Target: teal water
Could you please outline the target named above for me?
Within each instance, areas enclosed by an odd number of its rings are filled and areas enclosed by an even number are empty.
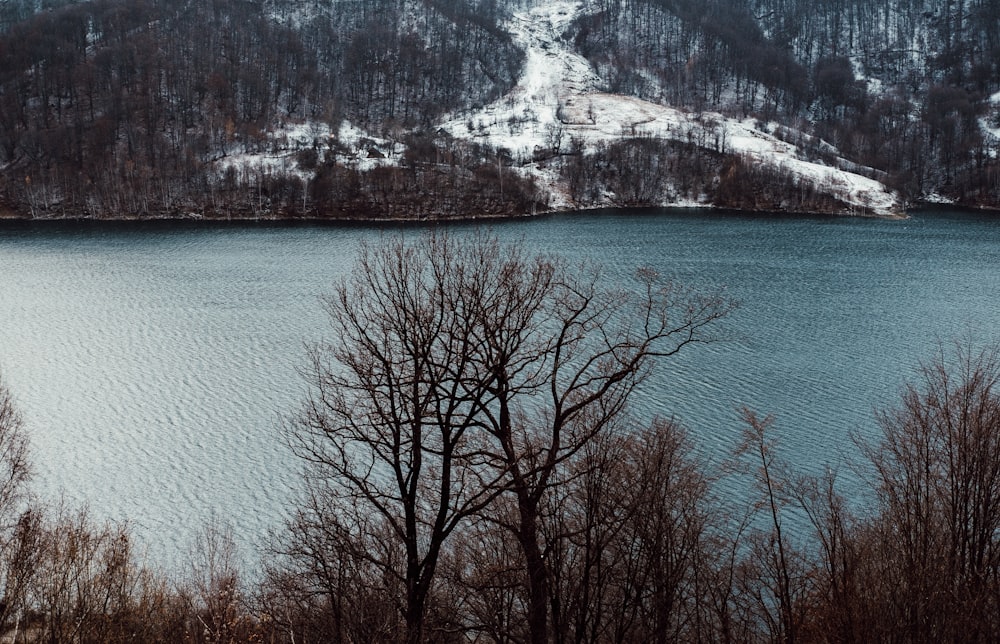
[[[231,523],[241,543],[252,550],[265,542],[268,530],[279,526],[298,481],[298,466],[281,439],[279,426],[303,398],[305,344],[323,338],[326,326],[319,299],[351,265],[361,239],[376,240],[382,231],[365,227],[160,224],[4,223],[0,227],[0,373],[17,400],[30,429],[39,493],[87,503],[95,516],[129,520],[154,561],[179,562],[204,520]],[[923,211],[904,221],[817,217],[802,218],[680,211],[593,212],[495,224],[493,232],[530,250],[600,263],[610,284],[629,280],[637,268],[647,266],[690,286],[724,292],[741,306],[718,330],[716,343],[696,346],[664,365],[635,399],[639,416],[676,415],[689,427],[706,457],[718,463],[737,444],[740,405],[776,415],[775,433],[792,463],[808,472],[855,457],[851,434],[874,436],[873,410],[895,403],[902,385],[922,359],[930,359],[938,343],[970,334],[981,342],[1000,341],[1000,219],[986,215]],[[473,224],[452,225],[455,234],[468,234]],[[419,235],[420,227],[404,227],[405,235]]]

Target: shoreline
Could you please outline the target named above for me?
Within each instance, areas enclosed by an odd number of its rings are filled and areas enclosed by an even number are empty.
[[[704,204],[631,205],[627,206],[604,205],[540,210],[533,213],[502,215],[473,215],[450,217],[314,217],[289,216],[245,217],[236,216],[218,217],[192,214],[185,216],[131,216],[109,217],[72,216],[34,217],[17,214],[10,210],[0,210],[0,227],[6,223],[17,224],[144,224],[165,225],[180,224],[211,225],[215,224],[254,225],[286,225],[368,227],[384,225],[391,226],[416,226],[450,224],[498,223],[539,219],[568,214],[605,213],[635,214],[700,213],[722,216],[731,215],[753,215],[786,218],[844,218],[877,219],[891,221],[907,221],[922,212],[940,210],[971,214],[1000,214],[1000,208],[985,206],[978,207],[964,205],[928,202],[917,202],[905,211],[894,213],[864,213],[737,208]]]

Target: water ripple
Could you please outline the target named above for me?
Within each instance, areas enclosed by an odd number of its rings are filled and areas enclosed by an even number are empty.
[[[304,344],[323,337],[326,324],[318,299],[349,267],[360,240],[378,238],[375,230],[336,228],[4,226],[0,228],[0,366],[28,421],[42,490],[87,502],[98,515],[129,519],[155,561],[178,563],[201,523],[217,516],[232,523],[242,544],[255,549],[280,522],[298,481],[299,466],[280,438],[279,423],[299,405],[305,387],[296,369],[304,363]],[[724,289],[742,304],[719,331],[720,341],[692,347],[657,370],[635,399],[638,416],[678,416],[692,431],[705,457],[716,463],[727,457],[740,437],[739,406],[775,414],[775,429],[789,458],[803,470],[814,471],[852,455],[851,431],[873,434],[872,409],[894,402],[903,380],[937,342],[973,328],[986,340],[996,340],[1000,329],[1000,230],[991,220],[969,216],[921,216],[906,222],[834,219],[799,219],[691,214],[590,214],[501,225],[495,232],[535,250],[603,264],[608,282],[630,282],[638,266],[648,266],[684,283],[709,290]],[[456,235],[473,228],[459,224]]]

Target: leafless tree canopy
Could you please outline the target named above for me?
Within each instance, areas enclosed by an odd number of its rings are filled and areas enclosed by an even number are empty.
[[[468,241],[433,235],[412,243],[397,238],[374,248],[364,248],[356,268],[327,301],[333,341],[314,348],[311,375],[314,396],[289,432],[295,449],[310,465],[310,512],[296,523],[299,530],[333,532],[357,563],[371,565],[405,590],[404,620],[413,640],[421,638],[426,605],[447,540],[474,517],[490,520],[512,534],[520,552],[533,642],[547,637],[550,570],[544,559],[541,513],[554,482],[590,443],[623,415],[629,396],[649,372],[655,358],[673,355],[689,343],[705,340],[706,327],[725,314],[730,304],[719,298],[698,296],[644,271],[637,275],[635,290],[605,290],[596,271],[541,257],[529,257],[482,234]],[[508,508],[498,515],[493,506]]]
[[[881,414],[879,418],[885,438],[868,452],[877,473],[877,492],[883,521],[878,527],[885,531],[883,578],[895,586],[894,596],[885,608],[900,628],[919,641],[995,641],[1000,634],[1000,399],[1000,355],[995,347],[978,352],[968,344],[941,350],[935,361],[923,367],[916,382],[906,387],[900,407]]]

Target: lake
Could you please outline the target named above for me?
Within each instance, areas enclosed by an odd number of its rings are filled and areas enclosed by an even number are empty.
[[[0,222],[0,371],[28,424],[36,473],[34,488],[44,498],[86,503],[95,517],[128,520],[154,564],[181,565],[192,537],[206,521],[228,522],[252,561],[271,529],[279,527],[299,482],[299,465],[284,444],[279,427],[303,399],[306,384],[300,374],[307,344],[324,338],[327,328],[319,298],[350,268],[361,240],[376,241],[384,233],[375,227],[345,226],[164,223]],[[534,251],[601,263],[608,284],[630,280],[636,269],[645,266],[700,290],[723,290],[741,306],[718,330],[716,343],[695,346],[665,364],[637,395],[635,409],[640,416],[675,415],[692,431],[704,456],[718,463],[740,438],[739,405],[775,415],[775,431],[789,459],[806,472],[855,457],[850,434],[875,435],[874,410],[896,402],[901,387],[921,360],[931,359],[938,343],[970,334],[982,343],[1000,340],[1000,219],[986,214],[925,210],[904,221],[826,217],[763,216],[701,211],[652,210],[620,212],[597,211],[491,224],[496,235]],[[448,226],[457,235],[474,230],[472,223]],[[419,236],[421,227],[407,226],[389,231]]]

